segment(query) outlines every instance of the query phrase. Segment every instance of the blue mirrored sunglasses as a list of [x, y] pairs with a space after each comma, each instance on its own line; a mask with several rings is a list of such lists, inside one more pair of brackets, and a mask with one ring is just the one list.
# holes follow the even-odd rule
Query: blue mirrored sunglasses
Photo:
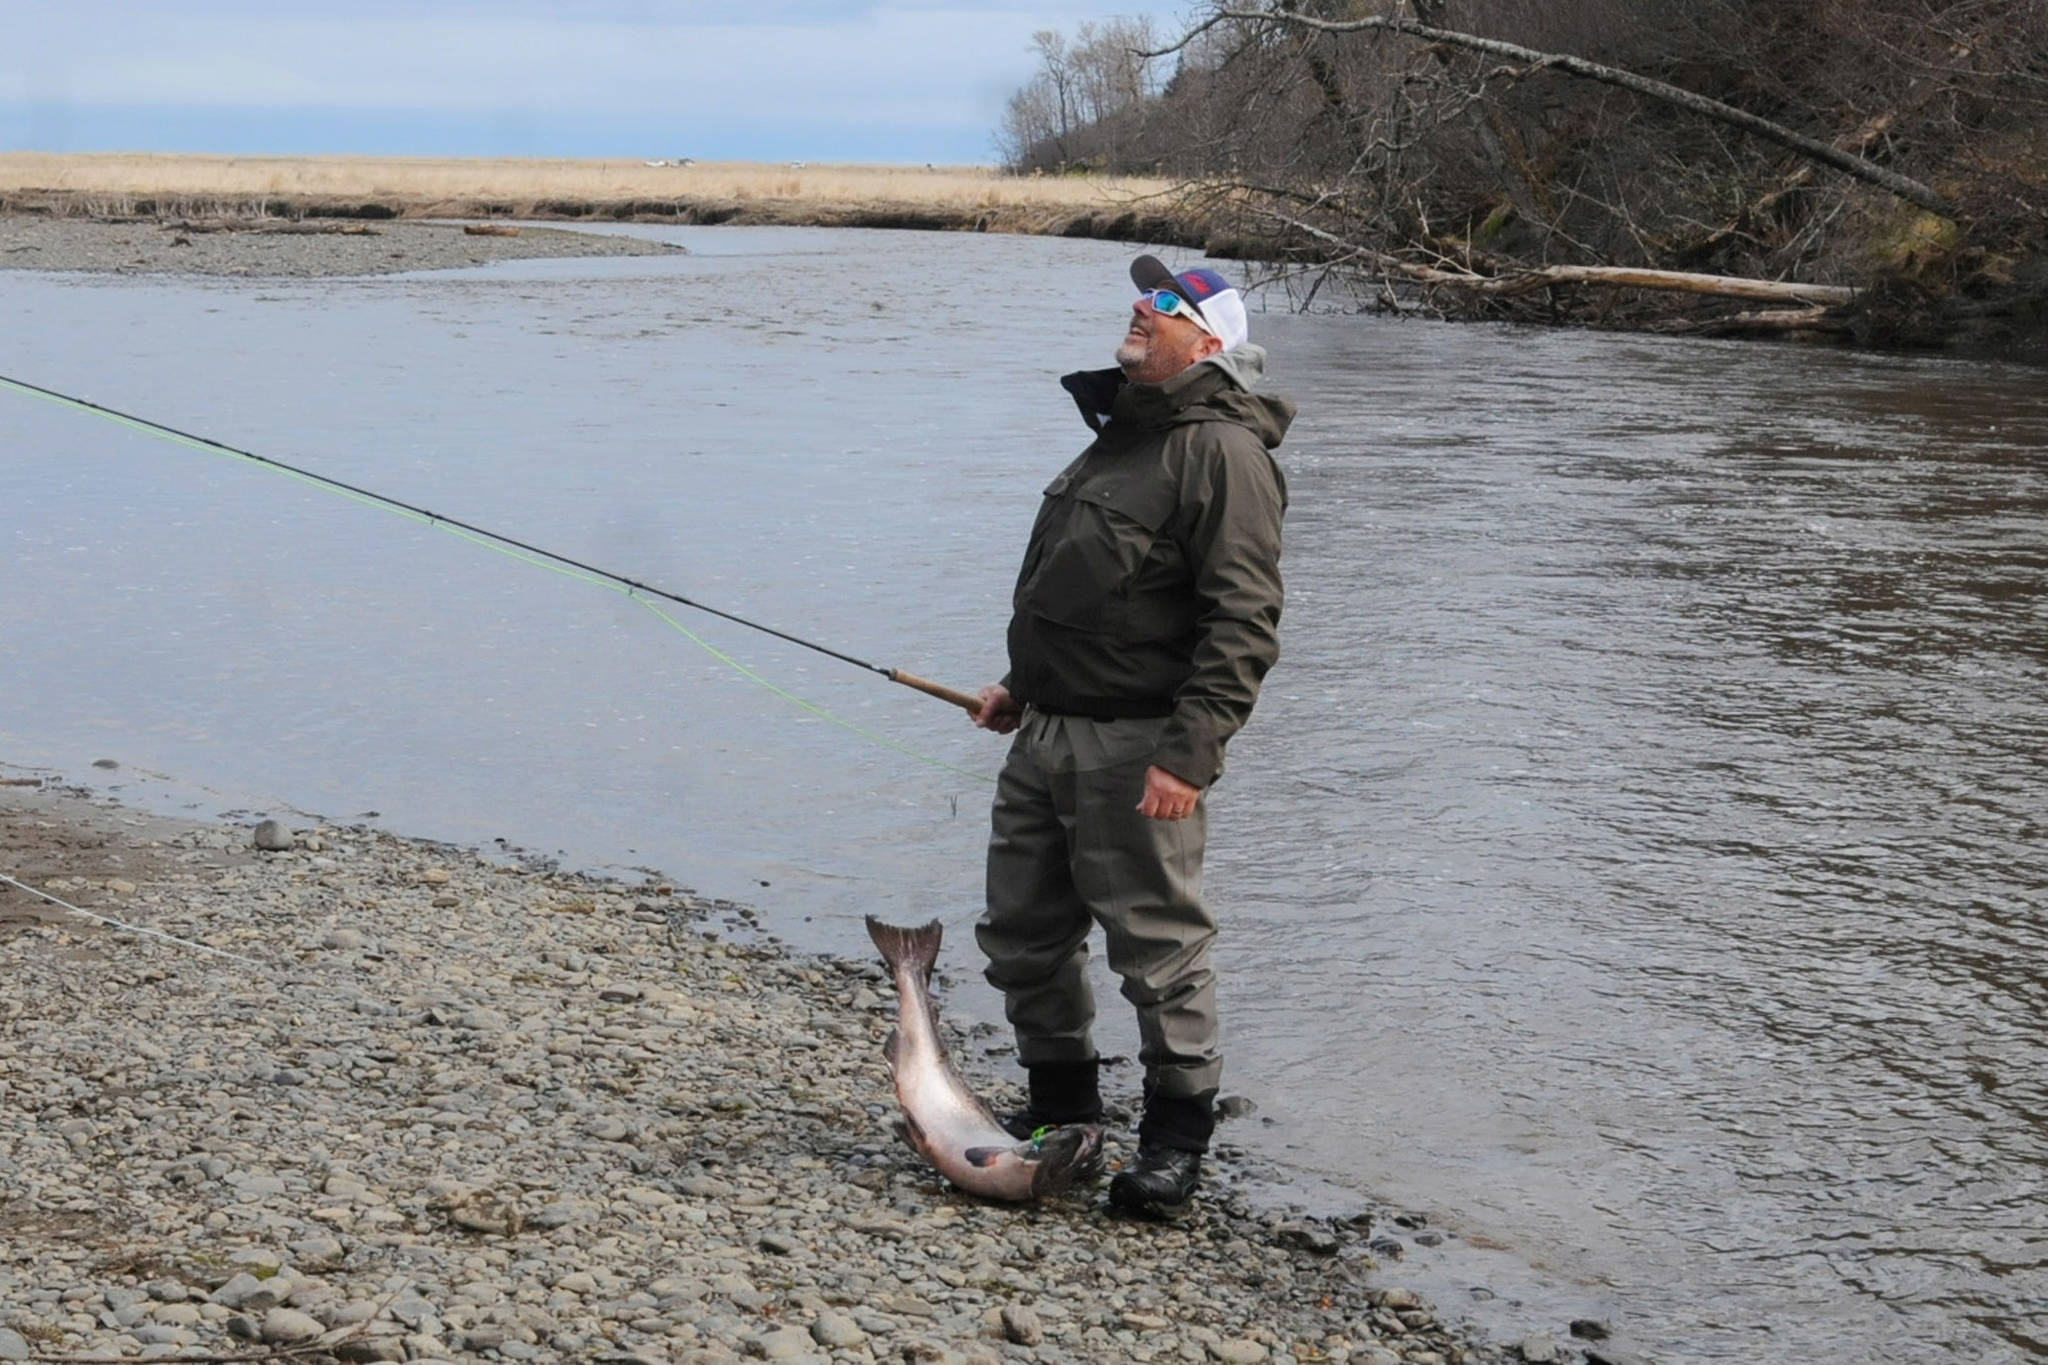
[[1193, 321], [1200, 321], [1199, 313], [1188, 301], [1174, 291], [1161, 288], [1141, 292], [1140, 298], [1152, 309], [1165, 316], [1181, 316]]

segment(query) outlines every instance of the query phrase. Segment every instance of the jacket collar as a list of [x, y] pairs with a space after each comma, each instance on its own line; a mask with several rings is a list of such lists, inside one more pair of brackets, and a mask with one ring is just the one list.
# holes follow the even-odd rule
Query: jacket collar
[[1198, 363], [1157, 384], [1132, 383], [1118, 368], [1077, 372], [1064, 376], [1060, 382], [1073, 398], [1090, 429], [1099, 433], [1110, 419], [1143, 428], [1163, 425], [1180, 411], [1204, 400], [1229, 381], [1229, 377], [1213, 365]]

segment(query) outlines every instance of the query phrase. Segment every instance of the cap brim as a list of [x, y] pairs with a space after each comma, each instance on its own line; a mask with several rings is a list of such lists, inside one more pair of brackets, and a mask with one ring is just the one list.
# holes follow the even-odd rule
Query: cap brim
[[1168, 267], [1156, 257], [1146, 254], [1135, 258], [1130, 267], [1130, 276], [1135, 286], [1141, 291], [1160, 289], [1170, 290], [1187, 301], [1199, 319], [1203, 330], [1215, 334], [1199, 301], [1193, 298]]

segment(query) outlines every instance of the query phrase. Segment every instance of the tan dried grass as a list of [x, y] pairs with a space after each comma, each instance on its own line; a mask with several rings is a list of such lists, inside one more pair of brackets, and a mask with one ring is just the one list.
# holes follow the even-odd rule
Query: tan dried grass
[[1099, 209], [1132, 206], [1169, 190], [1168, 181], [1123, 177], [1015, 177], [985, 168], [723, 162], [653, 165], [631, 160], [598, 160], [330, 157], [242, 157], [190, 154], [65, 154], [0, 152], [0, 191], [55, 189], [84, 195], [246, 199], [269, 195], [407, 202], [666, 199], [800, 202], [822, 206], [901, 205], [954, 209]]

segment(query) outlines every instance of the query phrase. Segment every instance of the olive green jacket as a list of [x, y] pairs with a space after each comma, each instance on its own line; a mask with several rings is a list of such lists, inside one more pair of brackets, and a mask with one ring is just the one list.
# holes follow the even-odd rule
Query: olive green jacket
[[1279, 445], [1296, 410], [1290, 400], [1251, 392], [1264, 367], [1264, 350], [1248, 344], [1207, 360], [1160, 384], [1131, 384], [1116, 370], [1078, 373], [1061, 380], [1098, 436], [1045, 490], [1014, 593], [1006, 685], [1018, 701], [1047, 710], [1097, 716], [1171, 716], [1153, 762], [1189, 782], [1207, 788], [1222, 772], [1224, 746], [1249, 718], [1263, 678], [1276, 659], [1283, 592], [1279, 568], [1286, 482], [1269, 450]]

